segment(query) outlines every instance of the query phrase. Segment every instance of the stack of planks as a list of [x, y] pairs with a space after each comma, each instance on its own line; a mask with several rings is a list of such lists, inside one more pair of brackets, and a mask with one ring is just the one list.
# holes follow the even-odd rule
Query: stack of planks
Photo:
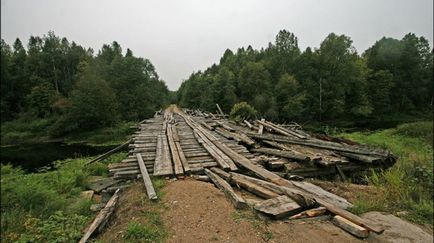
[[199, 120], [203, 127], [213, 131], [224, 137], [235, 141], [246, 146], [253, 153], [258, 157], [263, 154], [260, 161], [267, 168], [287, 178], [293, 178], [294, 176], [309, 177], [336, 175], [340, 176], [342, 179], [346, 179], [347, 175], [361, 173], [374, 169], [384, 169], [390, 167], [396, 162], [396, 158], [391, 152], [384, 150], [370, 148], [345, 139], [333, 138], [323, 135], [311, 135], [301, 130], [299, 125], [295, 124], [284, 126], [275, 124], [264, 119], [253, 121], [244, 121], [239, 124], [232, 123], [224, 119], [209, 119], [202, 116], [196, 116], [195, 119]]

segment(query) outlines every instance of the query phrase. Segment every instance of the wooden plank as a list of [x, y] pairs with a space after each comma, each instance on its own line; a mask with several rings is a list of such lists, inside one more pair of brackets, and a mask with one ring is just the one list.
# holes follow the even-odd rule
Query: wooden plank
[[226, 196], [229, 197], [235, 208], [239, 209], [246, 208], [247, 205], [245, 201], [241, 196], [237, 195], [229, 184], [229, 183], [224, 180], [208, 169], [205, 169], [205, 173], [218, 188], [225, 193]]
[[183, 168], [185, 173], [188, 174], [190, 173], [190, 169], [189, 162], [188, 162], [181, 146], [179, 142], [175, 142], [175, 145], [177, 149], [179, 157], [182, 163]]
[[262, 198], [266, 199], [275, 198], [279, 196], [278, 194], [272, 191], [253, 183], [249, 182], [249, 181], [239, 177], [232, 177], [231, 180], [237, 185], [254, 194]]
[[86, 165], [90, 164], [97, 161], [104, 159], [117, 152], [124, 148], [124, 147], [128, 147], [129, 143], [133, 140], [128, 140], [128, 141], [109, 151], [93, 159], [85, 164]]
[[137, 159], [140, 169], [141, 175], [142, 173], [142, 178], [144, 182], [147, 193], [149, 199], [154, 200], [158, 199], [157, 198], [157, 195], [154, 188], [151, 180], [148, 173], [143, 160], [140, 154], [136, 154]]
[[167, 129], [167, 135], [169, 146], [171, 152], [173, 164], [174, 171], [175, 175], [183, 175], [184, 173], [181, 160], [180, 160], [178, 152], [173, 139], [172, 130], [172, 124], [168, 124]]
[[280, 196], [270, 199], [264, 201], [256, 204], [254, 207], [254, 209], [262, 213], [269, 215], [274, 218], [277, 219], [290, 216], [298, 213], [302, 211], [304, 209], [293, 200], [284, 194], [283, 196]]
[[[262, 135], [263, 133], [264, 127], [262, 123], [259, 123], [259, 125], [258, 134]], [[263, 118], [260, 120], [263, 122], [265, 122], [265, 119]]]
[[159, 136], [158, 134], [157, 147], [156, 155], [155, 159], [154, 170], [153, 176], [162, 176], [173, 175], [173, 170], [170, 157], [170, 153], [168, 145], [167, 138], [165, 134], [160, 134]]
[[367, 238], [369, 235], [369, 231], [366, 229], [356, 224], [355, 224], [348, 220], [340, 216], [337, 215], [333, 217], [332, 222], [337, 226], [349, 233], [357, 237], [362, 238]]
[[216, 106], [220, 114], [224, 116], [224, 114], [221, 108], [220, 108], [219, 104], [216, 103]]
[[309, 162], [310, 160], [309, 156], [297, 154], [290, 151], [284, 151], [276, 149], [268, 148], [254, 148], [250, 150], [253, 152], [260, 153], [282, 157], [303, 162]]
[[328, 202], [324, 200], [319, 198], [315, 198], [318, 203], [323, 206], [327, 208], [327, 210], [348, 220], [355, 224], [365, 228], [378, 234], [380, 234], [384, 232], [384, 228], [381, 227], [373, 224], [362, 218], [347, 211]]
[[119, 198], [119, 190], [118, 188], [102, 210], [100, 211], [86, 231], [82, 238], [80, 239], [79, 243], [85, 243], [97, 229], [102, 229], [106, 224], [114, 210]]
[[112, 178], [102, 178], [102, 179], [90, 182], [87, 186], [88, 188], [98, 193], [105, 189], [106, 188], [114, 185], [118, 183], [119, 181]]

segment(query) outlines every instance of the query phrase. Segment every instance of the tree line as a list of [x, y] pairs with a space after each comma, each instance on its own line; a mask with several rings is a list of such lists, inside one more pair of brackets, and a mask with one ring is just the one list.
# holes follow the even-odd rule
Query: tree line
[[152, 63], [147, 59], [133, 56], [133, 52], [129, 49], [123, 54], [121, 46], [115, 41], [110, 44], [104, 44], [100, 50], [96, 53], [64, 38], [57, 37], [52, 31], [42, 37], [31, 36], [26, 49], [19, 38], [10, 46], [2, 38], [1, 43], [1, 93], [0, 108], [2, 121], [11, 120], [24, 115], [36, 118], [54, 118], [53, 126], [53, 134], [59, 135], [80, 129], [90, 129], [112, 125], [120, 121], [131, 121], [143, 119], [151, 116], [155, 111], [166, 105], [169, 101], [169, 92], [167, 86], [159, 77]]
[[284, 121], [297, 120], [334, 120], [339, 119], [354, 120], [368, 118], [380, 119], [402, 115], [417, 116], [431, 110], [433, 103], [433, 52], [426, 38], [409, 33], [400, 40], [384, 37], [360, 55], [353, 46], [350, 37], [331, 33], [323, 40], [318, 48], [307, 47], [303, 52], [299, 49], [297, 36], [286, 30], [281, 30], [277, 35], [274, 43], [269, 43], [268, 47], [255, 50], [250, 46], [238, 49], [235, 53], [228, 49], [224, 53], [219, 63], [213, 65], [204, 71], [195, 72], [181, 84], [176, 97], [179, 104], [185, 107], [215, 111], [215, 103], [219, 104], [227, 114], [237, 102], [246, 102], [254, 107], [260, 115], [269, 119]]

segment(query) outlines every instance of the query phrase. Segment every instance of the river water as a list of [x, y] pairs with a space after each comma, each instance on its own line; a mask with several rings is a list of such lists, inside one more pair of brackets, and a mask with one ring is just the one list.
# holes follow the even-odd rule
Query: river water
[[51, 166], [54, 161], [70, 158], [76, 158], [88, 156], [93, 156], [101, 154], [115, 147], [116, 146], [90, 146], [82, 144], [67, 144], [60, 142], [52, 142], [50, 143], [36, 143], [5, 146], [1, 146], [1, 151], [0, 155], [2, 164], [7, 164], [9, 163], [15, 166], [20, 166], [25, 170], [29, 172], [35, 172], [40, 168], [46, 166]]

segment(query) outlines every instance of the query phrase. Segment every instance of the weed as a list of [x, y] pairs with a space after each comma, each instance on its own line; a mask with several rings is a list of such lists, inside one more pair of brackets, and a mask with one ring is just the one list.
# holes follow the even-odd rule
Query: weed
[[368, 134], [358, 132], [342, 135], [345, 137], [363, 143], [374, 146], [379, 146], [392, 151], [398, 158], [397, 163], [390, 169], [378, 172], [372, 171], [367, 180], [370, 184], [374, 185], [383, 191], [383, 197], [375, 200], [367, 196], [359, 198], [354, 204], [353, 212], [360, 213], [374, 209], [387, 211], [392, 213], [396, 213], [400, 211], [406, 211], [405, 218], [417, 223], [433, 223], [433, 177], [433, 164], [432, 155], [433, 151], [432, 142], [432, 122], [415, 122], [401, 125], [394, 129], [388, 129]]
[[135, 222], [133, 222], [128, 225], [126, 232], [125, 239], [130, 240], [133, 242], [163, 242], [164, 236], [159, 230], [158, 232], [158, 228], [147, 225], [143, 225], [139, 223]]

